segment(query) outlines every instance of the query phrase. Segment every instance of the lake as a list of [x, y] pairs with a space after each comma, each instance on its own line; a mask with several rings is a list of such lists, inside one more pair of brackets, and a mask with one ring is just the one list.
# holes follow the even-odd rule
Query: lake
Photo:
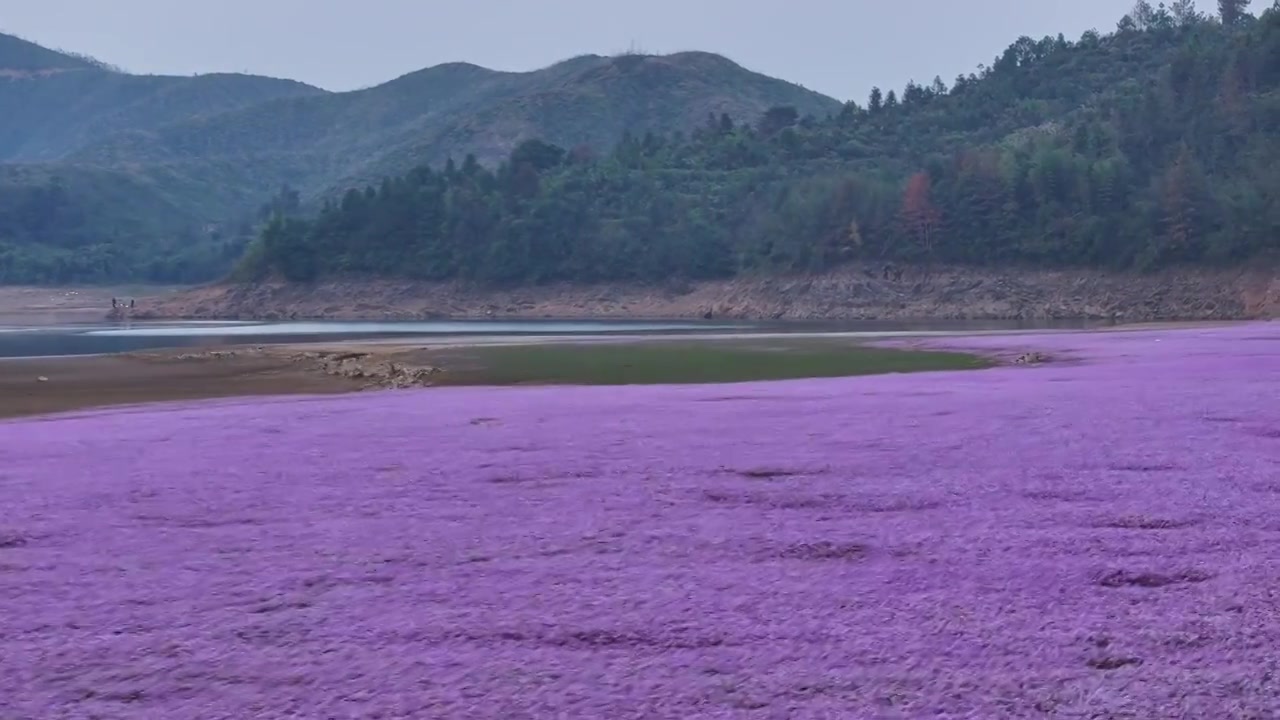
[[1027, 330], [1032, 329], [1081, 329], [1089, 325], [1082, 321], [1049, 322], [991, 321], [874, 321], [803, 323], [584, 321], [443, 321], [361, 322], [151, 322], [76, 324], [21, 327], [0, 327], [0, 358], [88, 355], [168, 348], [339, 341], [358, 339], [397, 339], [466, 337], [475, 339], [529, 336], [578, 337], [608, 335], [839, 332], [877, 336], [903, 334]]

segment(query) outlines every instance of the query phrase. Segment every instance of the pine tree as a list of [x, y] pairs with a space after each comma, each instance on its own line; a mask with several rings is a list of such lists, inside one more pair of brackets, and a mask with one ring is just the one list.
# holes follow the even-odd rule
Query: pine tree
[[1146, 0], [1138, 0], [1128, 15], [1132, 20], [1134, 25], [1137, 30], [1147, 30], [1152, 28], [1154, 24], [1156, 13], [1154, 7]]
[[1249, 0], [1218, 0], [1219, 12], [1219, 16], [1223, 25], [1227, 27], [1234, 27], [1240, 25], [1248, 15], [1247, 9], [1249, 4]]
[[1199, 11], [1196, 6], [1195, 0], [1175, 0], [1172, 4], [1170, 9], [1174, 22], [1180, 27], [1186, 28], [1191, 27], [1204, 20], [1204, 16]]
[[1184, 144], [1175, 160], [1167, 171], [1163, 180], [1164, 230], [1164, 253], [1175, 258], [1185, 255], [1191, 247], [1197, 233], [1197, 210], [1194, 203], [1193, 192], [1194, 175], [1193, 160], [1188, 147]]

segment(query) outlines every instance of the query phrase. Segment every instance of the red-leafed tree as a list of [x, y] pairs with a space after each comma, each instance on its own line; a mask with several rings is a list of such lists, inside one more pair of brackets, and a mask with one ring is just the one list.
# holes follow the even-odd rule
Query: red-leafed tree
[[940, 212], [932, 201], [930, 176], [925, 172], [918, 172], [909, 179], [902, 199], [901, 218], [906, 235], [915, 241], [928, 262], [932, 260], [934, 239], [941, 219]]
[[1227, 66], [1219, 86], [1218, 101], [1219, 111], [1226, 120], [1229, 130], [1236, 135], [1242, 135], [1248, 132], [1249, 126], [1248, 104], [1246, 98], [1248, 94], [1245, 71], [1240, 64], [1233, 62]]
[[1205, 182], [1199, 165], [1188, 147], [1184, 143], [1178, 155], [1165, 173], [1162, 182], [1163, 226], [1163, 243], [1159, 250], [1160, 260], [1185, 260], [1199, 241], [1206, 195]]

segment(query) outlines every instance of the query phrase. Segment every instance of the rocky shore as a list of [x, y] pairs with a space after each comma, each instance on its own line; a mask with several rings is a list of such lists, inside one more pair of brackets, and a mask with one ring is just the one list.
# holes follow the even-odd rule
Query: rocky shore
[[763, 277], [696, 283], [673, 283], [663, 287], [632, 285], [552, 285], [511, 289], [486, 288], [455, 283], [430, 283], [383, 280], [351, 280], [306, 284], [275, 282], [213, 285], [141, 300], [133, 316], [138, 319], [258, 319], [406, 320], [444, 318], [710, 318], [750, 320], [965, 319], [1005, 320], [1094, 319], [1134, 322], [1177, 320], [1228, 320], [1270, 317], [1280, 312], [1280, 275], [1273, 271], [1193, 269], [1146, 274], [1087, 271], [992, 270], [945, 268], [927, 273], [919, 268], [888, 279], [877, 267], [865, 266], [817, 276]]
[[268, 359], [287, 362], [300, 371], [320, 374], [359, 382], [364, 389], [395, 389], [430, 386], [435, 376], [442, 372], [440, 368], [397, 358], [394, 354], [383, 351], [367, 350], [336, 351], [332, 350], [312, 350], [302, 351], [286, 346], [269, 347], [257, 346], [222, 350], [213, 350], [180, 354], [172, 356], [158, 355], [158, 359], [170, 359], [183, 362], [200, 361], [236, 361]]

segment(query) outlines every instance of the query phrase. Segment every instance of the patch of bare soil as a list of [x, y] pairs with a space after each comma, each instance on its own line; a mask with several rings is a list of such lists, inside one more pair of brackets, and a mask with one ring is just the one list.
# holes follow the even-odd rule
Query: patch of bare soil
[[134, 315], [139, 318], [239, 319], [324, 319], [365, 320], [453, 318], [683, 318], [831, 320], [878, 319], [1104, 319], [1129, 323], [1170, 320], [1226, 320], [1275, 316], [1280, 309], [1280, 274], [1259, 270], [1184, 270], [1141, 275], [1092, 271], [987, 270], [952, 268], [931, 271], [909, 270], [900, 277], [888, 276], [875, 267], [863, 265], [824, 275], [740, 279], [664, 286], [618, 285], [558, 285], [499, 290], [456, 283], [429, 283], [383, 280], [357, 280], [304, 284], [270, 282], [247, 285], [215, 285], [144, 301]]
[[258, 395], [313, 394], [347, 392], [361, 389], [366, 383], [342, 375], [325, 373], [286, 357], [263, 353], [248, 353], [229, 356], [196, 358], [161, 354], [6, 360], [0, 362], [0, 418], [56, 413], [98, 407], [156, 402]]
[[100, 322], [113, 316], [112, 299], [124, 304], [143, 296], [153, 301], [164, 300], [181, 288], [152, 286], [144, 287], [97, 286], [52, 287], [0, 286], [0, 325], [55, 325], [59, 324]]
[[96, 407], [167, 401], [262, 395], [321, 394], [432, 386], [441, 370], [431, 365], [429, 351], [415, 347], [364, 345], [354, 342], [330, 347], [302, 346], [237, 346], [212, 350], [169, 350], [86, 357], [13, 359], [0, 361], [0, 418], [52, 413]]

